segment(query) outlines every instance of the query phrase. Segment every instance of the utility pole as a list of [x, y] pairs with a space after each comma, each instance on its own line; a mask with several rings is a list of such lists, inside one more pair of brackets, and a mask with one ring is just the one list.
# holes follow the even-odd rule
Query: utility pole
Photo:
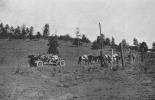
[[103, 39], [102, 38], [101, 25], [99, 21], [99, 25], [100, 35], [100, 43], [101, 47], [100, 52], [100, 57], [101, 67], [103, 67], [103, 55], [102, 51], [103, 47]]

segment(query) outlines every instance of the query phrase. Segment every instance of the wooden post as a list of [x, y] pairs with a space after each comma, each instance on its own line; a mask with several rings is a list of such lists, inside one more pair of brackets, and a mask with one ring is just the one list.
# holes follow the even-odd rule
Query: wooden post
[[112, 51], [112, 56], [111, 54], [112, 60], [112, 65], [113, 63], [113, 48]]
[[121, 46], [121, 55], [122, 67], [124, 70], [125, 66], [125, 61], [124, 56], [124, 52], [122, 44], [122, 42], [120, 46]]
[[102, 41], [103, 43], [102, 39], [101, 35], [102, 37], [101, 26], [100, 22], [99, 21], [99, 25], [100, 35], [100, 43], [101, 47], [100, 52], [100, 57], [101, 67], [103, 67], [103, 57], [102, 52], [103, 45]]
[[112, 52], [111, 57], [112, 61], [111, 66], [111, 70], [113, 67], [113, 48], [112, 50], [111, 54]]

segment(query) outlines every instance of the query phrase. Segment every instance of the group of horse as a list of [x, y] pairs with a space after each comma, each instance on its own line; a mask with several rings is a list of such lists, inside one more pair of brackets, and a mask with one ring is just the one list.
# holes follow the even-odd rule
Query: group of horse
[[[109, 63], [110, 64], [118, 64], [121, 59], [121, 57], [119, 53], [116, 53], [112, 55], [104, 54], [102, 56], [98, 55], [100, 56], [86, 55], [86, 54], [79, 56], [78, 60], [78, 64], [80, 64], [81, 65], [83, 61], [84, 63], [90, 65], [88, 64], [98, 63], [102, 61], [105, 61]], [[136, 59], [136, 55], [132, 53], [133, 54], [129, 54], [126, 59], [128, 59], [129, 64], [130, 63], [134, 63]]]
[[78, 60], [78, 64], [82, 64], [83, 61], [84, 63], [90, 65], [88, 64], [98, 63], [104, 60], [105, 61], [111, 64], [114, 63], [118, 63], [118, 62], [120, 58], [121, 57], [117, 54], [109, 55], [108, 54], [104, 55], [100, 56], [102, 55], [97, 56], [89, 55], [84, 54], [84, 55], [79, 56]]

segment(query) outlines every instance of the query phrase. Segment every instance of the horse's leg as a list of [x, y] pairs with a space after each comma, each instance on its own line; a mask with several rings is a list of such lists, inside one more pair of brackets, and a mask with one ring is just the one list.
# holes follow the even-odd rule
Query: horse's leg
[[88, 63], [89, 66], [89, 60], [85, 61]]
[[78, 60], [78, 64], [82, 65], [81, 64], [81, 60], [82, 62], [81, 55]]
[[87, 62], [88, 61], [84, 60], [86, 66], [87, 63]]

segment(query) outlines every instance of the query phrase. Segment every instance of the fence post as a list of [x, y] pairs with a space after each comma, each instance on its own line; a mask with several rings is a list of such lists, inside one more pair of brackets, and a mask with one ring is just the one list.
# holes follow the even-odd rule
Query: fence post
[[121, 55], [122, 67], [124, 70], [125, 66], [125, 61], [124, 56], [124, 52], [122, 44], [122, 42], [120, 46], [121, 46]]
[[113, 48], [112, 51], [112, 56], [111, 54], [112, 58], [112, 65], [113, 63]]
[[111, 66], [111, 70], [113, 67], [113, 50], [112, 48], [111, 57], [112, 60], [111, 63], [112, 61]]

